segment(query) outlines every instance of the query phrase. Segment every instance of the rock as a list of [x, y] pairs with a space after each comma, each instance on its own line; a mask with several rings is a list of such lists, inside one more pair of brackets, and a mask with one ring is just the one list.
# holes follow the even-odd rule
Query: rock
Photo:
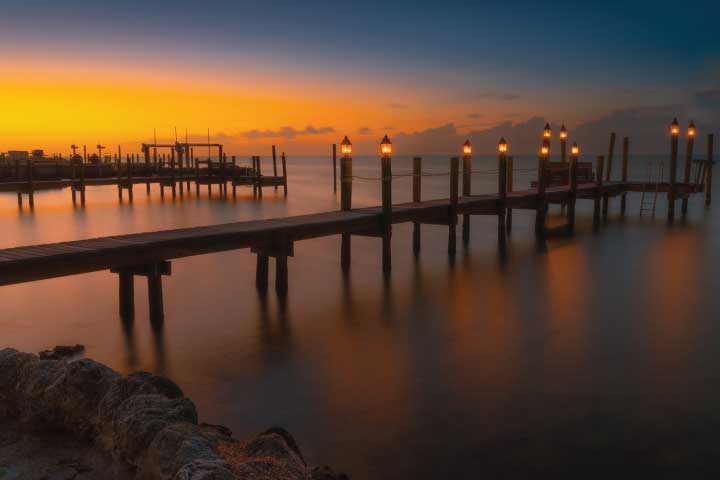
[[23, 399], [17, 390], [18, 383], [23, 366], [29, 363], [38, 361], [36, 356], [31, 354], [19, 352], [11, 348], [0, 350], [0, 413], [6, 416], [17, 416]]
[[234, 480], [238, 478], [233, 473], [225, 462], [213, 460], [201, 460], [184, 466], [177, 474], [173, 480]]
[[81, 353], [84, 352], [85, 348], [83, 345], [77, 344], [73, 346], [57, 346], [50, 350], [46, 350], [39, 352], [39, 358], [42, 360], [60, 360], [72, 357]]
[[295, 440], [290, 433], [283, 429], [279, 427], [273, 427], [260, 434], [265, 435], [276, 434], [281, 436], [284, 440], [287, 445], [296, 453], [303, 463], [305, 463], [305, 460]]
[[327, 465], [322, 467], [317, 467], [313, 468], [311, 472], [311, 476], [312, 480], [349, 480], [348, 476], [342, 473], [335, 473]]

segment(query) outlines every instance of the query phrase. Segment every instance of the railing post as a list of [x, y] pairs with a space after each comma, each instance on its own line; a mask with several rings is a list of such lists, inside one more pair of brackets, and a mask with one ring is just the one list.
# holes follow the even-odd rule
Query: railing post
[[448, 253], [450, 257], [454, 257], [456, 252], [456, 232], [457, 216], [458, 194], [459, 172], [459, 157], [451, 157], [450, 180], [450, 201], [448, 226], [449, 230], [448, 243]]
[[712, 199], [712, 181], [713, 159], [713, 152], [714, 134], [708, 134], [707, 143], [707, 160], [705, 180], [706, 180], [705, 193], [705, 205], [710, 207]]
[[622, 158], [622, 166], [621, 179], [623, 183], [623, 192], [621, 196], [621, 214], [624, 214], [626, 210], [626, 196], [627, 198], [626, 186], [628, 177], [629, 145], [629, 137], [623, 137]]
[[693, 122], [690, 122], [688, 132], [685, 156], [684, 175], [683, 179], [684, 183], [684, 193], [681, 208], [681, 212], [683, 216], [687, 214], [688, 208], [688, 201], [690, 193], [689, 185], [693, 153], [694, 149], [695, 129]]
[[[415, 204], [421, 202], [421, 192], [422, 170], [422, 157], [413, 157], [413, 169], [412, 192], [412, 200]], [[419, 255], [421, 243], [421, 224], [416, 221], [413, 224], [413, 252], [416, 258]]]

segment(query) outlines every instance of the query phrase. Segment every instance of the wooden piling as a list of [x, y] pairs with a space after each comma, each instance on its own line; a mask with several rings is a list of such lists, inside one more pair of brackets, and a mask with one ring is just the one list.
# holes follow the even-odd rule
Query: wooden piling
[[535, 225], [535, 231], [536, 235], [541, 236], [544, 234], [544, 230], [546, 211], [546, 172], [545, 174], [547, 159], [547, 155], [541, 154], [538, 158], [538, 170], [537, 193], [536, 218]]
[[[277, 163], [276, 153], [276, 149], [275, 145], [272, 145], [272, 150], [273, 170], [273, 176], [276, 177], [278, 176]], [[278, 189], [278, 185], [274, 185], [274, 190]]]
[[[463, 154], [462, 179], [462, 193], [463, 197], [471, 196], [471, 186], [472, 164], [472, 158], [471, 154]], [[470, 233], [470, 214], [463, 214], [462, 236], [463, 244], [466, 245], [469, 243]]]
[[200, 192], [200, 171], [199, 158], [194, 158], [195, 173], [196, 181], [195, 179], [196, 187], [196, 196], [199, 196]]
[[269, 256], [265, 253], [259, 251], [256, 255], [257, 260], [256, 263], [256, 287], [259, 292], [263, 293], [267, 292], [268, 285], [269, 265]]
[[171, 190], [173, 199], [176, 198], [176, 188], [177, 184], [176, 177], [176, 161], [175, 148], [171, 148], [170, 158], [171, 186]]
[[277, 294], [283, 296], [288, 292], [288, 257], [287, 252], [283, 249], [278, 251], [275, 259], [276, 265], [276, 269], [275, 286]]
[[256, 175], [258, 186], [258, 197], [261, 198], [263, 197], [262, 183], [261, 162], [261, 158], [260, 156], [256, 156], [256, 169], [257, 167]]
[[[85, 206], [85, 169], [86, 159], [85, 162], [80, 165], [80, 193], [81, 205]], [[85, 145], [84, 147], [84, 157], [88, 156], [87, 155], [85, 149]]]
[[[121, 167], [121, 158], [119, 154], [115, 158], [116, 170], [117, 170], [116, 175], [118, 195], [118, 201], [122, 201], [123, 197], [122, 190]], [[118, 150], [121, 148], [118, 146]]]
[[707, 158], [706, 173], [705, 178], [706, 182], [705, 191], [705, 205], [710, 207], [712, 199], [712, 181], [713, 159], [713, 152], [714, 134], [708, 134], [707, 141]]
[[151, 184], [149, 180], [151, 173], [150, 164], [151, 166], [150, 159], [150, 150], [148, 146], [143, 145], [143, 150], [145, 165], [145, 176], [149, 179], [146, 183], [146, 194], [149, 195], [151, 191]]
[[459, 177], [459, 157], [451, 157], [450, 164], [450, 202], [448, 227], [449, 231], [448, 242], [448, 252], [449, 256], [454, 257], [456, 250], [456, 235], [457, 213]]
[[616, 136], [616, 132], [611, 132], [610, 137], [609, 147], [608, 154], [608, 158], [605, 175], [605, 181], [610, 181], [612, 170], [614, 151]]
[[[17, 182], [20, 182], [21, 178], [20, 169], [20, 163], [19, 159], [15, 159], [15, 177]], [[17, 196], [18, 204], [21, 208], [23, 203], [22, 198], [22, 189], [18, 187]]]
[[[412, 192], [412, 200], [415, 204], [421, 202], [421, 192], [422, 170], [422, 157], [413, 157], [413, 169]], [[421, 243], [421, 223], [416, 221], [413, 224], [413, 252], [416, 258], [419, 255]]]
[[[627, 182], [628, 176], [629, 146], [629, 137], [623, 137], [622, 156], [622, 164], [621, 179], [624, 186]], [[626, 201], [627, 193], [624, 189], [621, 198], [621, 214], [624, 214], [626, 210]]]
[[678, 134], [671, 134], [671, 153], [669, 179], [669, 190], [667, 195], [668, 199], [668, 214], [667, 218], [668, 222], [673, 222], [675, 215], [676, 180], [677, 176], [678, 148]]
[[688, 134], [686, 146], [685, 157], [684, 174], [683, 178], [685, 190], [681, 205], [681, 212], [683, 216], [687, 214], [688, 208], [688, 201], [690, 193], [689, 187], [690, 177], [694, 147], [695, 134], [694, 133], [694, 125], [691, 121], [689, 128], [693, 131], [692, 135]]
[[164, 320], [164, 308], [162, 282], [162, 274], [157, 264], [154, 264], [147, 275], [150, 320], [154, 324], [161, 324]]
[[122, 270], [118, 272], [119, 284], [119, 315], [124, 320], [132, 320], [135, 316], [134, 293], [134, 276], [132, 272], [127, 270]]
[[594, 198], [593, 223], [594, 229], [598, 229], [600, 222], [600, 201], [601, 193], [603, 189], [603, 174], [604, 156], [598, 156], [596, 160], [596, 188], [594, 194]]
[[281, 156], [282, 170], [283, 178], [284, 196], [287, 196], [288, 192], [288, 188], [287, 179], [288, 181], [287, 172], [286, 157], [285, 152], [282, 152]]
[[236, 189], [237, 189], [236, 185], [235, 176], [237, 175], [236, 162], [236, 157], [234, 154], [232, 157], [231, 155], [232, 172], [231, 176], [232, 190], [233, 198], [237, 197], [236, 196]]
[[333, 143], [332, 147], [333, 167], [333, 191], [336, 192], [337, 190], [337, 145]]
[[383, 251], [382, 258], [382, 265], [383, 273], [387, 275], [391, 270], [391, 245], [392, 223], [392, 179], [391, 158], [389, 155], [383, 154], [381, 161], [382, 200], [382, 247]]
[[[513, 160], [513, 156], [507, 156], [506, 162], [507, 170], [506, 176], [507, 182], [506, 192], [512, 192], [514, 187], [513, 182], [514, 171]], [[511, 208], [506, 208], [506, 230], [509, 235], [512, 230], [513, 213]]]
[[33, 160], [30, 158], [28, 158], [27, 163], [27, 180], [28, 188], [27, 186], [28, 194], [29, 205], [31, 209], [34, 207], [34, 181], [33, 183], [34, 169]]

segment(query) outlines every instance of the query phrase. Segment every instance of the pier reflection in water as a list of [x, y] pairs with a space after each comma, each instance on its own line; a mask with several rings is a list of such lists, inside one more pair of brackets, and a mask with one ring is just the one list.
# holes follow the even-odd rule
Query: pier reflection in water
[[[173, 261], [173, 276], [165, 278], [165, 322], [150, 322], [145, 283], [137, 281], [135, 321], [122, 321], [117, 312], [117, 276], [104, 272], [0, 288], [2, 345], [33, 351], [64, 343], [85, 343], [89, 356], [125, 372], [141, 368], [171, 376], [197, 402], [202, 421], [227, 424], [240, 436], [278, 424], [296, 434], [309, 460], [329, 463], [356, 479], [411, 478], [475, 478], [479, 471], [491, 476], [563, 471], [583, 463], [601, 473], [629, 460], [687, 472], [700, 465], [712, 469], [720, 401], [715, 366], [720, 359], [718, 250], [720, 215], [693, 205], [686, 225], [666, 228], [662, 212], [656, 221], [636, 218], [636, 199], [629, 197], [628, 216], [621, 222], [612, 207], [609, 223], [592, 232], [592, 205], [580, 204], [576, 236], [535, 244], [532, 213], [516, 212], [505, 252], [499, 250], [495, 217], [474, 217], [468, 247], [459, 246], [454, 263], [447, 256], [447, 227], [422, 226], [422, 250], [416, 259], [412, 250], [412, 224], [393, 228], [393, 271], [388, 281], [383, 281], [378, 238], [352, 237], [350, 270], [342, 271], [340, 236], [296, 243], [289, 271], [290, 290], [285, 298], [255, 290], [255, 257], [248, 251], [228, 252]], [[174, 201], [136, 195], [132, 206], [117, 206], [115, 190], [95, 192], [83, 211], [43, 199], [31, 214], [0, 199], [0, 214], [9, 226], [2, 239], [3, 246], [54, 241], [326, 210], [337, 206], [325, 164], [308, 160], [307, 165], [291, 165], [293, 194], [288, 200], [268, 192], [261, 202], [246, 196], [196, 203], [192, 197]], [[358, 206], [376, 203], [378, 191], [356, 184]], [[444, 182], [426, 195], [446, 195]], [[398, 184], [397, 201], [409, 192]]]

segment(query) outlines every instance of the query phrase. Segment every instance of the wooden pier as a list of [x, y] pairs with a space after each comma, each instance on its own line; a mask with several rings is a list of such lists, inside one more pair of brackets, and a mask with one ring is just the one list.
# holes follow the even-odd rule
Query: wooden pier
[[[133, 200], [135, 185], [145, 185], [147, 195], [151, 194], [151, 184], [159, 185], [161, 198], [165, 196], [165, 188], [169, 188], [173, 197], [185, 194], [185, 187], [190, 194], [190, 184], [194, 182], [197, 195], [202, 185], [207, 187], [208, 193], [212, 194], [212, 186], [217, 185], [221, 194], [227, 194], [227, 186], [231, 184], [233, 196], [240, 185], [253, 187], [253, 193], [262, 198], [262, 188], [282, 186], [287, 195], [287, 176], [286, 155], [282, 153], [282, 173], [277, 175], [275, 149], [273, 145], [273, 175], [263, 175], [261, 171], [261, 156], [251, 156], [252, 166], [239, 166], [236, 156], [227, 157], [220, 144], [179, 144], [146, 144], [142, 145], [143, 159], [140, 155], [126, 154], [125, 161], [119, 148], [113, 162], [101, 164], [97, 154], [92, 163], [85, 153], [82, 157], [74, 152], [69, 160], [58, 159], [51, 161], [28, 158], [22, 162], [0, 165], [0, 192], [17, 192], [18, 204], [23, 206], [23, 195], [27, 195], [30, 208], [35, 206], [35, 192], [50, 189], [70, 188], [73, 205], [79, 202], [85, 204], [87, 187], [100, 186], [117, 186], [119, 200], [123, 201], [123, 192], [128, 192], [129, 201]], [[218, 149], [217, 159], [193, 157], [193, 147], [213, 147]], [[169, 153], [159, 153], [158, 149], [167, 149]]]
[[[343, 146], [340, 175], [341, 193], [341, 210], [275, 219], [267, 219], [13, 248], [0, 250], [0, 286], [104, 270], [119, 274], [120, 314], [126, 317], [134, 312], [134, 276], [147, 277], [152, 319], [162, 320], [162, 276], [171, 274], [170, 261], [178, 258], [224, 251], [249, 248], [257, 256], [256, 287], [264, 293], [268, 286], [269, 257], [274, 257], [276, 262], [276, 291], [282, 297], [288, 291], [288, 258], [294, 255], [294, 242], [333, 235], [341, 235], [341, 265], [344, 271], [350, 267], [350, 240], [353, 235], [379, 237], [383, 243], [382, 268], [384, 275], [390, 274], [392, 264], [390, 244], [393, 224], [413, 223], [413, 251], [418, 254], [421, 244], [420, 225], [444, 225], [448, 230], [448, 255], [453, 258], [456, 250], [456, 228], [459, 218], [463, 219], [463, 242], [469, 242], [469, 218], [474, 215], [490, 215], [498, 217], [498, 238], [502, 245], [512, 228], [512, 210], [536, 211], [535, 230], [539, 238], [560, 233], [572, 234], [575, 223], [575, 203], [579, 200], [593, 200], [593, 222], [596, 227], [608, 216], [608, 199], [640, 191], [646, 187], [645, 183], [627, 180], [627, 154], [623, 154], [622, 177], [621, 181], [607, 181], [603, 172], [605, 156], [596, 157], [594, 177], [579, 176], [577, 148], [573, 146], [565, 180], [557, 184], [557, 167], [548, 168], [548, 155], [540, 154], [534, 189], [514, 190], [512, 159], [501, 146], [498, 162], [498, 193], [471, 195], [471, 154], [468, 148], [463, 159], [463, 187], [460, 195], [460, 158], [454, 157], [450, 160], [449, 197], [445, 199], [421, 201], [422, 178], [438, 173], [422, 173], [422, 158], [414, 158], [412, 179], [413, 202], [392, 204], [392, 176], [389, 139], [381, 161], [382, 202], [380, 206], [352, 209], [352, 161], [349, 144]], [[709, 204], [711, 198], [712, 160], [712, 134], [708, 138], [708, 157], [694, 183], [671, 181], [656, 186], [672, 199], [684, 199], [694, 193], [704, 193]], [[545, 215], [549, 204], [567, 205], [567, 225], [546, 229]], [[620, 212], [624, 214], [625, 204], [622, 200]]]

